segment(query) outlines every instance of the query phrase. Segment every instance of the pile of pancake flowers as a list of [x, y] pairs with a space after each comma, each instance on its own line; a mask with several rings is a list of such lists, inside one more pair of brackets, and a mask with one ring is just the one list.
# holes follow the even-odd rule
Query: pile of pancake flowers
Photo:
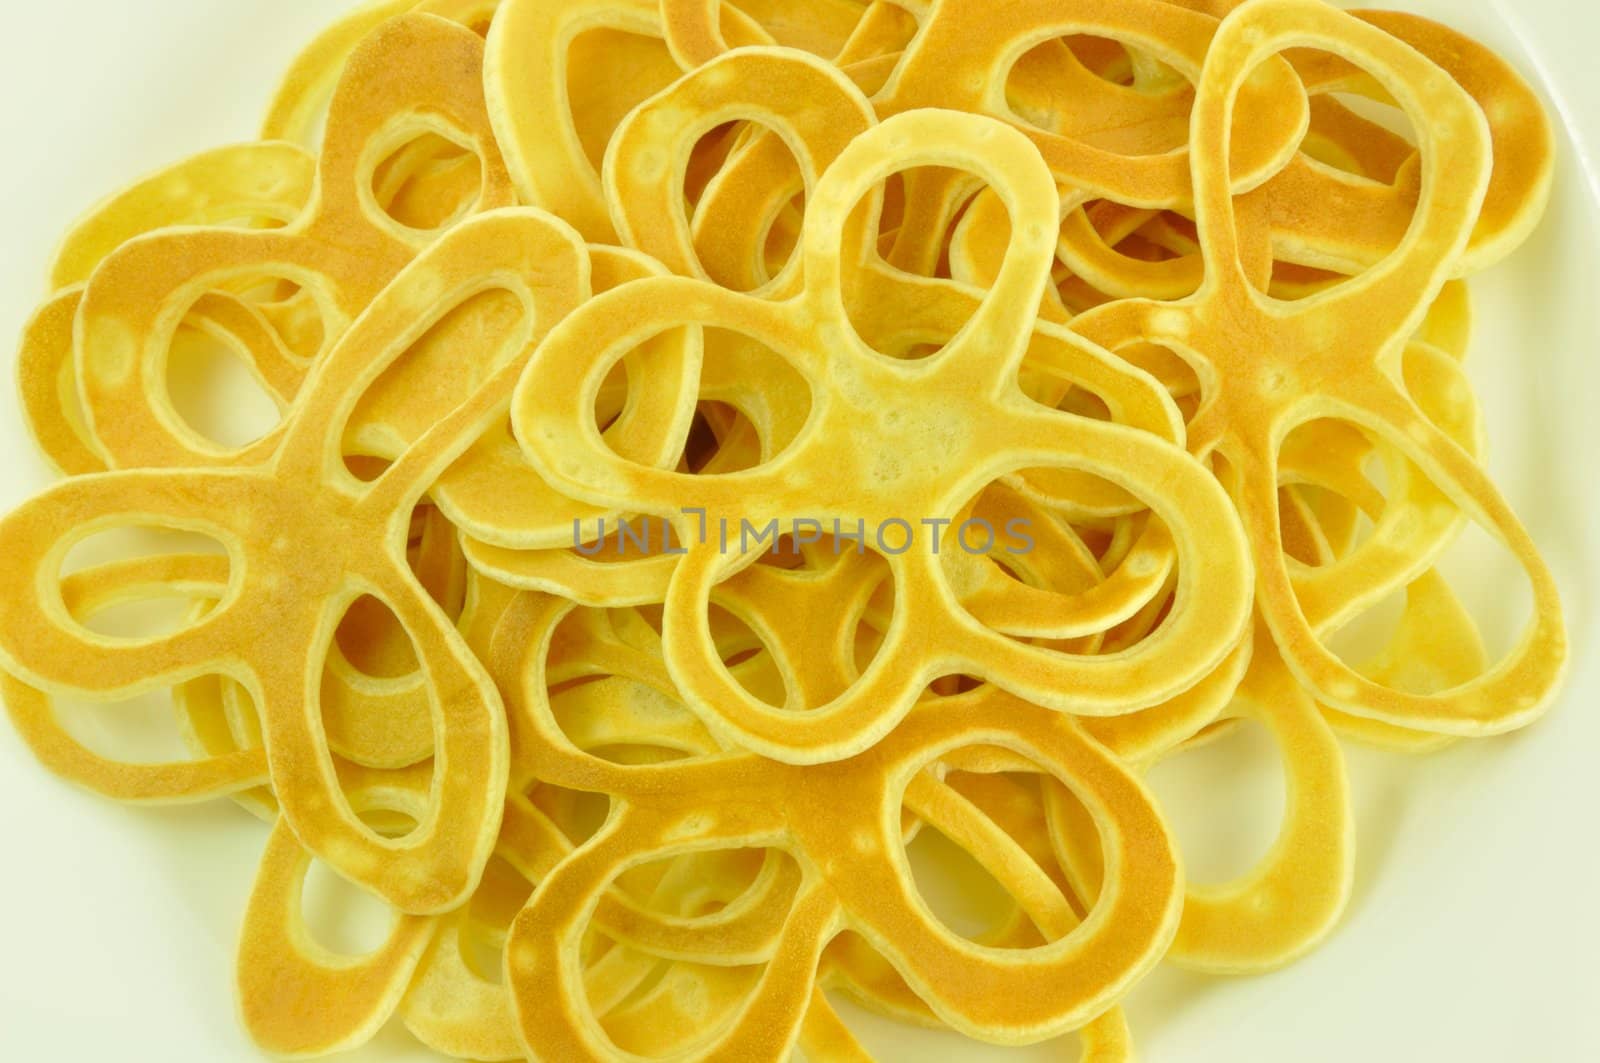
[[[1132, 1057], [1121, 1000], [1162, 961], [1229, 975], [1276, 968], [1312, 950], [1339, 922], [1355, 860], [1345, 740], [1416, 751], [1527, 725], [1555, 696], [1568, 648], [1552, 575], [1482, 466], [1483, 430], [1463, 362], [1470, 315], [1463, 281], [1513, 251], [1542, 214], [1552, 170], [1552, 131], [1535, 95], [1497, 56], [1442, 26], [1402, 13], [1340, 11], [1317, 0], [387, 0], [352, 13], [307, 47], [278, 90], [260, 138], [181, 161], [103, 202], [67, 234], [18, 355], [23, 409], [40, 447], [67, 478], [0, 521], [0, 663], [11, 721], [45, 766], [73, 783], [126, 802], [234, 801], [271, 825], [240, 937], [236, 979], [243, 1023], [265, 1052], [314, 1056], [360, 1045], [393, 1018], [443, 1055], [474, 1060], [869, 1058], [833, 1006], [841, 992], [874, 1012], [1000, 1044], [1077, 1035], [1085, 1061]], [[1235, 882], [1186, 886], [1181, 847], [1144, 774], [1246, 720], [1271, 733], [1287, 785], [1277, 843]], [[1473, 524], [1518, 562], [1534, 607], [1525, 633], [1495, 660], [1438, 561]], [[63, 707], [169, 695], [188, 758], [148, 764], [81, 741]], [[906, 853], [918, 833], [940, 833], [999, 884], [984, 929], [960, 933], [933, 910]], [[301, 889], [315, 861], [394, 910], [388, 937], [369, 955], [340, 955], [308, 928]], [[1394, 600], [1400, 606], [1361, 654], [1336, 640]], [[255, 432], [224, 363], [275, 413]]]

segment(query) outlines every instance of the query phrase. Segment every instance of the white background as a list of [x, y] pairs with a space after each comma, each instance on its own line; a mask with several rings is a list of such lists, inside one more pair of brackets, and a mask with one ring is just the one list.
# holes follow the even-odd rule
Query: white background
[[[1494, 472], [1549, 557], [1565, 590], [1576, 656], [1573, 680], [1553, 715], [1525, 733], [1413, 760], [1352, 751], [1359, 833], [1356, 893], [1343, 927], [1322, 950], [1282, 973], [1235, 981], [1160, 972], [1129, 1002], [1138, 1044], [1152, 1063], [1381, 1060], [1572, 1061], [1600, 1059], [1600, 704], [1595, 607], [1600, 598], [1595, 429], [1600, 422], [1600, 239], [1595, 172], [1584, 160], [1600, 141], [1600, 13], [1567, 0], [1400, 0], [1396, 5], [1438, 17], [1493, 44], [1540, 84], [1565, 123], [1556, 195], [1546, 224], [1513, 261], [1474, 282], [1478, 323], [1469, 364], [1486, 406]], [[77, 792], [47, 776], [3, 725], [0, 732], [0, 1059], [254, 1060], [232, 1016], [233, 939], [264, 831], [227, 805], [178, 810], [131, 810]], [[15, 337], [43, 291], [43, 271], [57, 237], [80, 210], [150, 169], [207, 147], [252, 136], [272, 85], [298, 47], [344, 6], [327, 0], [78, 0], [71, 5], [5, 2], [0, 48], [0, 336]], [[1156, 788], [1176, 801], [1193, 871], [1242, 869], [1272, 835], [1272, 764], [1246, 739], [1204, 771], [1158, 772]], [[49, 481], [6, 391], [0, 393], [0, 507], [9, 508]], [[869, 1045], [884, 1058], [1063, 1059], [1061, 1046], [1001, 1051], [869, 1026]], [[425, 1059], [392, 1030], [354, 1060]]]

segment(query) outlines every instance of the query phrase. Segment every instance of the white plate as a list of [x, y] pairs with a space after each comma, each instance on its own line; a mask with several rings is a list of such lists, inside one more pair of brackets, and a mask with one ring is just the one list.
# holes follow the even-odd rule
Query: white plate
[[[1231, 981], [1160, 972], [1129, 1003], [1138, 1046], [1153, 1063], [1382, 1060], [1557, 1061], [1600, 1059], [1600, 854], [1593, 817], [1600, 808], [1600, 646], [1596, 625], [1600, 520], [1595, 481], [1600, 361], [1600, 181], [1587, 153], [1600, 143], [1600, 8], [1556, 0], [1402, 0], [1403, 7], [1444, 20], [1496, 47], [1541, 86], [1565, 125], [1557, 188], [1547, 222], [1515, 258], [1473, 284], [1478, 321], [1469, 364], [1485, 405], [1495, 475], [1546, 553], [1564, 589], [1576, 653], [1573, 677], [1553, 715], [1527, 732], [1414, 760], [1352, 750], [1359, 848], [1355, 899], [1341, 929], [1323, 949], [1280, 974]], [[236, 1025], [230, 988], [236, 927], [264, 834], [227, 805], [177, 810], [130, 810], [78, 792], [50, 778], [0, 725], [0, 927], [0, 1058], [47, 1060], [106, 1058], [226, 1061], [258, 1058]], [[0, 55], [0, 111], [6, 151], [0, 175], [0, 336], [15, 337], [42, 291], [42, 272], [58, 236], [79, 211], [132, 177], [207, 146], [251, 136], [269, 89], [295, 50], [344, 5], [313, 0], [80, 0], [70, 5], [9, 3]], [[1157, 788], [1205, 811], [1178, 819], [1197, 869], [1239, 867], [1272, 836], [1272, 772], [1244, 740], [1218, 770], [1162, 773]], [[1062, 1046], [996, 1050], [867, 1021], [862, 1034], [882, 1059], [1064, 1060]], [[0, 507], [9, 508], [50, 481], [6, 393], [0, 402]], [[391, 1031], [353, 1061], [432, 1059]], [[1478, 596], [1506, 597], [1486, 575]]]

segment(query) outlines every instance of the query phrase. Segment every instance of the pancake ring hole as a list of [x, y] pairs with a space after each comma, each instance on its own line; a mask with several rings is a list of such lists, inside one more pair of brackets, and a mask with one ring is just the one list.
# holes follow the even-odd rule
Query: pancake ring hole
[[[1052, 844], [1051, 826], [1045, 810], [1042, 786], [1058, 784], [1028, 757], [1000, 748], [975, 744], [958, 748], [940, 758], [942, 769], [926, 768], [912, 779], [902, 797], [902, 816], [917, 817], [903, 844], [915, 891], [929, 911], [948, 931], [977, 944], [1000, 949], [1032, 950], [1072, 933], [1081, 923], [1087, 907], [1077, 895]], [[1098, 852], [1098, 833], [1088, 831]]]
[[467, 143], [441, 128], [417, 128], [410, 122], [381, 138], [385, 153], [372, 171], [369, 188], [374, 201], [392, 223], [411, 233], [437, 233], [461, 220], [478, 208], [483, 191], [484, 163]]
[[877, 659], [894, 610], [895, 584], [886, 558], [872, 547], [808, 524], [795, 532], [776, 536], [756, 561], [713, 587], [708, 617], [723, 666], [744, 691], [771, 708], [800, 713], [821, 709], [845, 694]]
[[[610, 935], [594, 921], [584, 930], [582, 951], [590, 959], [584, 978], [585, 1004], [612, 1050], [654, 1058], [680, 1058], [712, 1046], [727, 1031], [760, 983], [764, 964], [721, 963], [711, 953], [704, 963], [685, 958], [665, 958]], [[776, 874], [793, 869], [794, 857], [779, 850], [744, 847], [692, 851], [650, 861], [625, 869], [614, 879], [611, 887], [648, 913], [674, 921], [713, 919]]]
[[[636, 610], [576, 607], [556, 624], [546, 666], [546, 697], [550, 719], [572, 745], [592, 757], [624, 765], [657, 764], [714, 753], [720, 746], [694, 714], [681, 701], [665, 677], [658, 632]], [[588, 801], [590, 810], [607, 807], [604, 799], [541, 785], [532, 796]], [[570, 820], [585, 837], [598, 827], [598, 819], [580, 817]], [[599, 657], [613, 662], [606, 669], [590, 660]], [[563, 805], [549, 809], [550, 813], [573, 810]]]

